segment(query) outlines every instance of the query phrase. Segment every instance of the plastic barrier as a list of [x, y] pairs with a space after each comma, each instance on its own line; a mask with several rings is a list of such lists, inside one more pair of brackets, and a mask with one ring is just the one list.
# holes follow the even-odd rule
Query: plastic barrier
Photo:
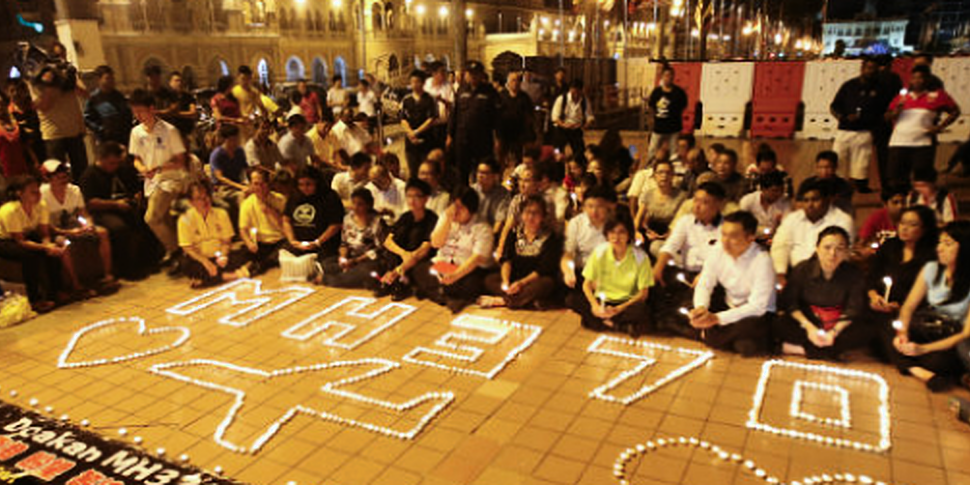
[[755, 68], [752, 107], [752, 119], [750, 133], [751, 137], [791, 138], [795, 132], [798, 107], [800, 103], [805, 72], [805, 62], [773, 62], [756, 64]]
[[803, 139], [809, 139], [830, 140], [834, 138], [837, 127], [837, 121], [830, 113], [830, 105], [842, 84], [848, 80], [859, 75], [861, 68], [861, 60], [824, 60], [822, 61], [809, 61], [806, 65], [801, 99], [805, 107], [805, 116], [802, 130], [796, 134], [796, 138]]
[[[675, 71], [674, 84], [684, 89], [687, 94], [688, 100], [688, 106], [683, 115], [683, 133], [692, 133], [694, 129], [698, 103], [700, 102], [702, 63], [696, 62], [683, 62], [679, 63], [670, 63]], [[656, 81], [655, 85], [659, 84], [659, 80], [662, 73], [662, 68], [658, 64], [656, 72]], [[649, 89], [644, 96], [649, 97], [651, 91]]]
[[970, 57], [953, 57], [949, 58], [939, 58], [934, 61], [932, 68], [933, 73], [944, 82], [945, 90], [956, 102], [964, 113], [959, 119], [944, 132], [939, 135], [939, 142], [963, 142], [970, 138]]
[[755, 64], [751, 62], [740, 62], [736, 63], [704, 63], [701, 81], [701, 100], [703, 104], [704, 119], [701, 128], [701, 133], [708, 136], [737, 137], [743, 135], [746, 106], [751, 99], [754, 81]]

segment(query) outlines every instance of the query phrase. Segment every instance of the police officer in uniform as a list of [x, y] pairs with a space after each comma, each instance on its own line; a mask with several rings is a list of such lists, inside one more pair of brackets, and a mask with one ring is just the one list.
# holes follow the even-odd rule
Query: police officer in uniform
[[493, 86], [488, 82], [484, 67], [479, 61], [469, 61], [466, 67], [466, 83], [461, 86], [456, 96], [454, 109], [449, 124], [447, 146], [451, 149], [453, 158], [457, 164], [460, 176], [459, 185], [468, 185], [471, 175], [481, 161], [494, 155], [494, 133], [498, 116], [499, 97]]

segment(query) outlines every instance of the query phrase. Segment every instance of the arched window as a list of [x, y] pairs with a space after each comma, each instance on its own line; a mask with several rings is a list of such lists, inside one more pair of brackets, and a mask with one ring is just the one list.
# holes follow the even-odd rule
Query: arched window
[[316, 57], [312, 63], [312, 82], [327, 85], [329, 76], [328, 67], [326, 61], [319, 57]]
[[340, 75], [342, 80], [343, 87], [347, 86], [348, 81], [346, 69], [346, 63], [342, 57], [339, 56], [334, 59], [334, 75]]
[[391, 54], [388, 61], [388, 70], [392, 75], [397, 73], [400, 68], [398, 59], [395, 54]]
[[288, 59], [285, 67], [286, 73], [286, 80], [289, 82], [293, 82], [303, 78], [305, 78], [305, 68], [301, 59], [295, 56], [293, 56]]
[[194, 70], [191, 66], [184, 66], [181, 72], [183, 87], [188, 90], [194, 90], [197, 86], [197, 81], [196, 76]]
[[257, 65], [257, 75], [259, 83], [268, 86], [270, 83], [270, 71], [268, 63], [265, 59], [260, 59]]
[[378, 2], [372, 3], [371, 12], [371, 19], [372, 27], [374, 31], [378, 31], [383, 30], [384, 25], [383, 18], [383, 6]]

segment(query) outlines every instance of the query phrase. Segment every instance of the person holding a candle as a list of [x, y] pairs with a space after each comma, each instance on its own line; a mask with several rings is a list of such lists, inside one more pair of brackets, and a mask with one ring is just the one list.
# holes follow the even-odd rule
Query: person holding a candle
[[894, 353], [892, 359], [901, 373], [914, 376], [924, 382], [930, 391], [939, 392], [948, 389], [955, 379], [967, 372], [958, 353], [958, 345], [970, 338], [970, 323], [967, 318], [970, 307], [970, 221], [955, 221], [943, 228], [936, 248], [938, 261], [926, 263], [921, 271], [900, 310], [898, 327], [893, 342]]
[[313, 167], [306, 167], [297, 174], [297, 194], [288, 201], [283, 216], [283, 230], [288, 242], [287, 250], [296, 255], [311, 253], [318, 253], [318, 261], [338, 256], [341, 229], [344, 216], [344, 207], [339, 197], [327, 184], [323, 183], [321, 172]]
[[847, 260], [850, 250], [848, 234], [839, 226], [829, 226], [820, 233], [814, 256], [793, 268], [783, 295], [783, 305], [788, 310], [785, 316], [774, 320], [772, 333], [784, 354], [803, 355], [813, 359], [841, 360], [846, 351], [867, 346], [874, 336], [870, 326], [862, 322], [866, 312], [864, 293], [865, 283], [863, 271]]
[[531, 195], [524, 203], [521, 216], [522, 222], [516, 230], [510, 233], [504, 246], [504, 253], [500, 255], [500, 272], [491, 274], [485, 278], [485, 286], [488, 293], [495, 296], [484, 296], [479, 299], [479, 306], [486, 307], [506, 306], [515, 309], [528, 308], [541, 309], [550, 305], [548, 301], [557, 287], [558, 269], [557, 265], [562, 253], [562, 238], [548, 227], [544, 220], [550, 216], [545, 200], [539, 195]]
[[673, 163], [668, 160], [657, 160], [653, 167], [654, 184], [648, 184], [646, 188], [641, 194], [635, 219], [636, 228], [645, 236], [646, 247], [651, 255], [657, 255], [669, 235], [674, 216], [688, 195], [673, 185], [674, 171]]
[[439, 217], [434, 212], [427, 209], [426, 205], [431, 192], [431, 186], [422, 180], [413, 177], [407, 184], [405, 192], [409, 210], [399, 218], [384, 241], [384, 249], [381, 260], [381, 287], [377, 292], [379, 297], [389, 294], [395, 302], [412, 295], [412, 288], [407, 283], [413, 279], [412, 269], [420, 262], [426, 259], [432, 252], [430, 237]]
[[182, 271], [189, 279], [193, 288], [210, 286], [248, 276], [248, 271], [244, 266], [247, 258], [244, 252], [231, 250], [231, 242], [234, 232], [228, 213], [223, 209], [212, 206], [212, 189], [206, 180], [198, 180], [189, 185], [190, 207], [178, 220], [178, 232], [179, 244], [183, 251]]
[[271, 191], [267, 173], [257, 169], [251, 169], [249, 174], [251, 194], [244, 200], [240, 208], [239, 229], [244, 244], [249, 252], [250, 261], [249, 272], [253, 275], [261, 274], [270, 268], [278, 265], [278, 251], [286, 241], [283, 226], [283, 216], [287, 199], [281, 194]]
[[363, 288], [377, 290], [380, 266], [379, 253], [387, 231], [383, 220], [374, 209], [374, 198], [372, 192], [366, 188], [358, 188], [351, 194], [352, 208], [344, 217], [341, 232], [341, 243], [338, 257], [323, 261], [323, 283], [328, 286], [343, 288]]
[[626, 332], [634, 337], [652, 330], [651, 317], [647, 300], [650, 288], [655, 284], [649, 258], [645, 252], [634, 244], [635, 234], [632, 219], [626, 211], [618, 211], [604, 226], [604, 233], [608, 241], [596, 247], [583, 268], [583, 293], [585, 297], [575, 310], [580, 314], [582, 327], [596, 331], [606, 330]]
[[563, 276], [563, 281], [567, 288], [566, 305], [577, 312], [581, 308], [585, 299], [582, 293], [583, 281], [583, 270], [588, 259], [596, 247], [606, 242], [604, 227], [612, 212], [612, 207], [616, 201], [616, 195], [611, 188], [601, 185], [597, 185], [585, 192], [583, 199], [583, 212], [567, 222], [563, 255], [560, 264], [560, 271]]

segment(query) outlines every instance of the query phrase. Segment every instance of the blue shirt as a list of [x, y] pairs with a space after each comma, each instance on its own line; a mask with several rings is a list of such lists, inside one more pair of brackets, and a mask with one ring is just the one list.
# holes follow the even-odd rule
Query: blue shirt
[[926, 264], [923, 269], [923, 275], [927, 288], [927, 302], [936, 310], [942, 314], [962, 324], [966, 318], [970, 304], [970, 292], [957, 301], [953, 303], [943, 305], [942, 303], [948, 299], [950, 295], [950, 288], [946, 282], [946, 278], [942, 274], [945, 270], [935, 260]]
[[220, 185], [219, 181], [216, 177], [216, 170], [221, 171], [224, 177], [238, 183], [244, 183], [245, 173], [248, 166], [244, 150], [238, 146], [231, 157], [223, 146], [219, 146], [211, 153], [209, 162], [212, 174], [212, 180], [214, 185]]

